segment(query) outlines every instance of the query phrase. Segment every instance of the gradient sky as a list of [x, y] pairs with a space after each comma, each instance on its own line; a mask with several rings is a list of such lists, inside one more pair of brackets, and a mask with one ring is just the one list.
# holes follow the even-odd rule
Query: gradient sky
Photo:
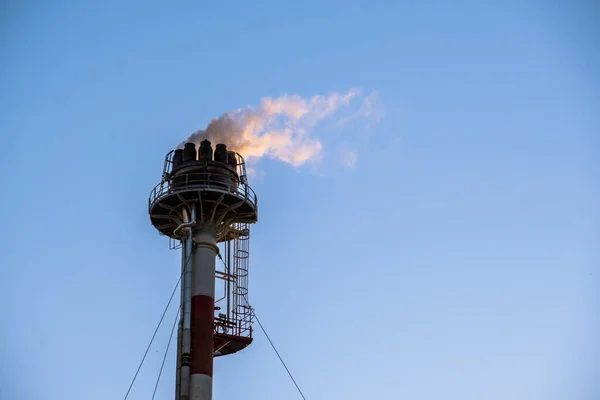
[[[0, 264], [0, 398], [8, 400], [122, 399], [178, 276], [180, 257], [152, 227], [147, 214], [147, 195], [159, 181], [164, 155], [187, 135], [226, 111], [285, 93], [308, 96], [355, 88], [378, 93], [382, 120], [359, 118], [340, 129], [335, 116], [316, 126], [313, 135], [323, 141], [322, 164], [296, 168], [275, 160], [261, 159], [252, 186], [259, 196], [260, 218], [252, 232], [249, 299], [309, 400], [352, 399], [592, 400], [600, 398], [600, 253], [599, 249], [600, 95], [600, 11], [593, 1], [532, 2], [528, 1], [305, 1], [301, 2], [5, 1], [0, 3], [0, 121], [3, 189]], [[254, 345], [236, 355], [215, 361], [214, 399], [280, 400], [300, 398], [262, 333], [256, 330]], [[149, 399], [176, 310], [172, 308], [129, 399]], [[156, 399], [173, 399], [173, 351]], [[350, 169], [339, 162], [340, 150], [357, 151], [356, 165]]]

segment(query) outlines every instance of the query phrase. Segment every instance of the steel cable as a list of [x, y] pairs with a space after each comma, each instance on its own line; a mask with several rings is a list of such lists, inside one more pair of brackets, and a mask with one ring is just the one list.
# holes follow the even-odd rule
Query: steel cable
[[186, 262], [182, 272], [176, 284], [165, 308], [163, 312], [156, 328], [153, 334], [142, 358], [139, 364], [135, 374], [132, 380], [125, 396], [123, 400], [127, 400], [132, 388], [144, 362], [155, 338], [158, 331], [162, 323], [179, 285], [184, 274], [188, 264], [191, 257], [191, 253]]
[[178, 321], [179, 315], [180, 310], [178, 310], [176, 314], [176, 315], [171, 332], [164, 355], [159, 373], [157, 378], [152, 397], [152, 400], [154, 400], [164, 366], [168, 353], [172, 339], [174, 331]]
[[[294, 384], [301, 397], [306, 400], [306, 398], [295, 379], [271, 339], [257, 316], [255, 311], [250, 305], [248, 299], [244, 294], [243, 298], [247, 305], [250, 309], [253, 316], [256, 320], [263, 333], [267, 339], [286, 371], [288, 375]], [[219, 254], [219, 257], [227, 269], [224, 261]]]

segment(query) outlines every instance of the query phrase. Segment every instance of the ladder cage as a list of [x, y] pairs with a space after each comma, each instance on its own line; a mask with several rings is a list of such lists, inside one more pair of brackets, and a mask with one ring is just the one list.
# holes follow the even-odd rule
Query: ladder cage
[[249, 305], [248, 300], [249, 241], [250, 237], [249, 224], [245, 223], [233, 223], [221, 232], [223, 239], [219, 246], [223, 263], [219, 263], [216, 273], [216, 277], [220, 283], [217, 287], [215, 303], [215, 333], [248, 338], [252, 338], [252, 309]]

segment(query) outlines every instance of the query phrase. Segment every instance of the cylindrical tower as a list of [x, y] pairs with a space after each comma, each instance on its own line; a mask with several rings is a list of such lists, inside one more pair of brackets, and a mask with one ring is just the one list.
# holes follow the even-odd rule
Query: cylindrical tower
[[[205, 139], [198, 147], [193, 143], [186, 143], [182, 149], [175, 150], [167, 154], [161, 183], [154, 188], [149, 198], [149, 211], [151, 222], [159, 232], [180, 243], [182, 251], [181, 319], [178, 332], [176, 387], [176, 400], [212, 400], [213, 357], [232, 354], [248, 346], [252, 342], [251, 310], [247, 302], [247, 243], [249, 236], [248, 225], [257, 221], [257, 197], [247, 183], [244, 160], [239, 154], [227, 150], [226, 144], [218, 144], [213, 154], [212, 144]], [[215, 277], [224, 281], [225, 295], [217, 300], [227, 304], [226, 313], [219, 313], [215, 319], [215, 311], [222, 308], [215, 305]], [[219, 243], [226, 251], [223, 272], [216, 269], [216, 257], [223, 259], [219, 249]]]

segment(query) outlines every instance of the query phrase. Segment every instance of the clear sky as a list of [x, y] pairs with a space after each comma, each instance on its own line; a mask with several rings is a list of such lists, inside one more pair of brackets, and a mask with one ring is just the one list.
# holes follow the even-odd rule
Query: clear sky
[[[181, 258], [148, 222], [147, 195], [160, 180], [163, 156], [186, 136], [223, 112], [287, 93], [306, 97], [358, 88], [375, 96], [379, 118], [358, 118], [340, 127], [338, 114], [322, 121], [311, 133], [324, 144], [320, 164], [295, 167], [269, 158], [260, 159], [252, 186], [259, 196], [260, 220], [252, 232], [249, 298], [308, 399], [594, 400], [600, 398], [600, 253], [599, 249], [600, 153], [600, 11], [594, 1], [354, 1], [100, 2], [94, 1], [0, 2], [0, 128], [3, 228], [0, 232], [0, 398], [8, 400], [122, 399], [177, 277]], [[215, 361], [214, 399], [300, 399], [263, 335], [257, 329], [253, 346], [236, 355]], [[175, 312], [172, 307], [130, 398], [149, 400]], [[156, 398], [172, 400], [174, 376], [172, 352]], [[344, 166], [339, 158], [341, 152], [356, 151], [355, 166]]]

